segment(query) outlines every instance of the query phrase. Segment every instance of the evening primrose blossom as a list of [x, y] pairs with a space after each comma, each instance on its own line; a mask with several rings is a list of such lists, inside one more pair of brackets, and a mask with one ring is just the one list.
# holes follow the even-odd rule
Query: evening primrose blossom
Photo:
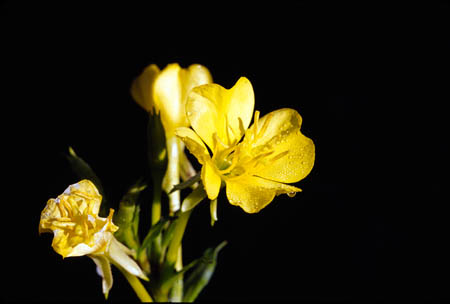
[[148, 112], [152, 113], [160, 114], [161, 118], [166, 134], [172, 134], [177, 127], [185, 126], [189, 126], [185, 113], [185, 107], [188, 93], [194, 87], [212, 82], [212, 76], [207, 68], [199, 64], [193, 64], [186, 68], [182, 68], [176, 62], [168, 65], [161, 71], [155, 63], [147, 66], [144, 70], [133, 82], [131, 88], [131, 92], [132, 96], [138, 104]]
[[148, 279], [136, 262], [130, 257], [134, 253], [114, 238], [113, 233], [119, 229], [112, 221], [114, 210], [110, 209], [109, 217], [103, 218], [98, 216], [102, 197], [93, 183], [88, 180], [83, 180], [75, 184], [69, 186], [64, 192], [55, 199], [48, 200], [46, 207], [42, 210], [39, 226], [39, 233], [46, 232], [52, 232], [54, 236], [52, 243], [54, 250], [63, 257], [89, 256], [96, 264], [98, 273], [102, 278], [103, 292], [106, 298], [113, 283], [110, 262], [120, 269], [148, 281]]
[[[189, 123], [185, 111], [186, 103], [188, 94], [192, 88], [200, 85], [207, 84], [212, 82], [212, 76], [207, 68], [199, 64], [193, 64], [186, 68], [182, 68], [176, 63], [172, 63], [167, 65], [161, 72], [155, 64], [149, 65], [133, 82], [131, 88], [131, 94], [134, 100], [142, 107], [151, 114], [159, 114], [165, 133], [168, 160], [167, 169], [163, 180], [162, 187], [168, 194], [172, 188], [180, 182], [180, 168], [190, 168], [190, 164], [187, 159], [183, 154], [184, 148], [183, 142], [178, 139], [175, 135], [176, 128], [181, 127], [188, 127]], [[180, 207], [180, 192], [174, 192], [169, 194], [169, 205], [171, 213], [176, 212]]]
[[[186, 108], [187, 117], [193, 129], [183, 127], [176, 129], [176, 135], [180, 137], [202, 166], [201, 179], [207, 195], [210, 200], [217, 199], [222, 183], [226, 184], [226, 195], [231, 204], [240, 206], [243, 210], [249, 213], [254, 213], [258, 212], [272, 201], [276, 195], [285, 193], [291, 196], [302, 189], [286, 184], [298, 182], [309, 174], [314, 164], [315, 148], [312, 140], [304, 136], [300, 131], [302, 119], [298, 112], [292, 109], [285, 108], [274, 111], [260, 118], [260, 114], [257, 110], [254, 115], [254, 124], [249, 128], [254, 108], [254, 93], [250, 81], [242, 76], [229, 91], [217, 84], [207, 84], [193, 88], [188, 97]], [[212, 152], [212, 158], [208, 149]]]

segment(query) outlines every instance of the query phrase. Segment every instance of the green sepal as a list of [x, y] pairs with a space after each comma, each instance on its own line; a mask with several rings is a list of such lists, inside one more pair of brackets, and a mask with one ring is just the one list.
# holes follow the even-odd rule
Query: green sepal
[[186, 188], [191, 187], [191, 186], [199, 181], [200, 181], [201, 175], [199, 171], [198, 173], [187, 180], [183, 182], [173, 186], [173, 187], [169, 192], [168, 194], [170, 194], [174, 192], [174, 191], [186, 189]]
[[104, 217], [108, 214], [109, 210], [106, 199], [102, 183], [89, 164], [76, 154], [73, 148], [69, 146], [68, 151], [69, 149], [69, 154], [65, 155], [68, 160], [70, 165], [72, 169], [79, 179], [87, 179], [94, 183], [102, 197], [102, 201], [101, 208], [99, 214]]
[[185, 284], [183, 302], [193, 302], [197, 297], [203, 289], [209, 282], [215, 270], [217, 262], [217, 257], [219, 252], [227, 243], [225, 240], [214, 249], [212, 248], [208, 248], [200, 259], [195, 268], [186, 280]]
[[119, 226], [119, 230], [115, 233], [115, 237], [120, 241], [124, 243], [129, 247], [135, 250], [139, 250], [139, 239], [138, 232], [139, 218], [140, 208], [137, 203], [139, 195], [147, 186], [141, 178], [137, 182], [130, 187], [120, 202], [118, 211], [114, 217], [114, 223]]

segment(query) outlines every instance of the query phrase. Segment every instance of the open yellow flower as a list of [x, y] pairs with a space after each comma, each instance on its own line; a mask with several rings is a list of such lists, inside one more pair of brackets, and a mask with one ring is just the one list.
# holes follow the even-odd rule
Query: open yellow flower
[[75, 184], [71, 185], [56, 199], [50, 199], [41, 214], [39, 229], [39, 233], [46, 232], [53, 232], [54, 236], [52, 243], [54, 250], [63, 257], [90, 256], [97, 266], [97, 271], [102, 277], [103, 292], [106, 297], [113, 284], [110, 263], [135, 276], [149, 280], [134, 260], [130, 256], [133, 252], [114, 238], [113, 233], [119, 229], [112, 221], [114, 210], [110, 208], [110, 214], [106, 219], [98, 216], [102, 197], [93, 183], [88, 180], [83, 180]]
[[131, 88], [131, 93], [136, 102], [147, 111], [151, 113], [161, 113], [161, 118], [166, 134], [172, 134], [177, 127], [185, 126], [189, 125], [186, 117], [185, 110], [187, 95], [192, 88], [203, 84], [212, 83], [212, 78], [210, 72], [206, 67], [198, 64], [191, 64], [187, 69], [181, 68], [178, 63], [173, 63], [166, 66], [161, 72], [155, 64], [149, 65], [133, 82]]
[[[202, 165], [201, 178], [208, 197], [211, 201], [217, 198], [223, 180], [226, 186], [227, 198], [231, 204], [240, 206], [245, 212], [254, 213], [258, 212], [272, 201], [276, 195], [286, 193], [292, 195], [302, 190], [296, 187], [284, 183], [295, 183], [307, 176], [313, 167], [315, 155], [315, 148], [312, 140], [304, 136], [300, 131], [302, 119], [297, 111], [286, 108], [274, 111], [259, 119], [259, 111], [255, 112], [253, 125], [249, 128], [254, 108], [254, 93], [250, 81], [242, 76], [233, 87], [228, 90], [217, 84], [208, 84], [196, 87], [190, 92], [186, 106], [186, 113], [193, 129], [184, 127], [176, 129], [176, 134], [182, 139], [190, 151]], [[207, 148], [212, 152], [212, 158]]]

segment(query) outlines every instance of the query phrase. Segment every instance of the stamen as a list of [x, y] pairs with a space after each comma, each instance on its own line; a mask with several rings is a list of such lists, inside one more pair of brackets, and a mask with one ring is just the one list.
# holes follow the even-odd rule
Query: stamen
[[225, 120], [225, 126], [226, 136], [228, 141], [228, 145], [229, 144], [231, 145], [232, 143], [228, 129], [229, 127], [228, 117], [225, 115], [224, 114]]
[[256, 137], [256, 139], [261, 138], [259, 137], [263, 136], [267, 129], [269, 124], [269, 122], [271, 119], [273, 115], [273, 112], [272, 112], [268, 114], [261, 129], [258, 133]]
[[240, 146], [236, 146], [232, 148], [235, 149], [234, 153], [234, 157], [233, 157], [231, 165], [226, 169], [220, 171], [221, 174], [226, 174], [231, 172], [236, 166], [238, 162], [239, 157], [238, 156], [240, 150]]
[[240, 133], [238, 139], [239, 141], [242, 137], [243, 135], [244, 137], [245, 132], [245, 128], [242, 120], [241, 117], [238, 117], [239, 125], [239, 129]]
[[287, 150], [285, 151], [280, 153], [274, 156], [271, 160], [273, 162], [280, 159], [289, 153], [289, 150]]

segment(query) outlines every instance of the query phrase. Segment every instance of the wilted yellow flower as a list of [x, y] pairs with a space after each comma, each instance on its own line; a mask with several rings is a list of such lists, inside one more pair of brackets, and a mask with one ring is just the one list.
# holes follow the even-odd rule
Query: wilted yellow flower
[[[248, 213], [257, 213], [273, 200], [276, 195], [286, 193], [292, 195], [302, 190], [296, 187], [285, 184], [297, 182], [307, 176], [313, 167], [315, 155], [315, 148], [312, 140], [304, 136], [300, 131], [302, 119], [296, 110], [286, 108], [274, 111], [259, 119], [259, 111], [255, 112], [253, 125], [249, 128], [254, 108], [254, 95], [252, 85], [247, 78], [241, 77], [234, 86], [228, 90], [216, 84], [207, 84], [194, 88], [189, 95], [186, 107], [187, 115], [193, 129], [187, 128], [177, 128], [176, 133], [184, 142], [190, 151], [199, 161], [202, 165], [201, 178], [209, 199], [213, 200], [217, 198], [223, 180], [226, 186], [227, 198], [231, 204], [240, 206]], [[211, 156], [206, 146], [208, 146], [213, 155]]]
[[110, 265], [112, 263], [135, 276], [147, 280], [146, 276], [130, 256], [133, 252], [115, 239], [113, 233], [119, 229], [112, 221], [114, 210], [110, 208], [110, 214], [106, 219], [98, 216], [102, 197], [93, 183], [88, 180], [83, 180], [75, 184], [71, 185], [56, 199], [50, 199], [42, 212], [39, 227], [39, 233], [46, 232], [53, 232], [54, 236], [51, 247], [64, 258], [86, 255], [93, 259], [97, 266], [97, 270], [103, 279], [103, 293], [107, 296], [113, 282]]
[[160, 113], [162, 122], [166, 133], [173, 134], [175, 128], [189, 125], [186, 117], [185, 110], [187, 95], [192, 88], [204, 84], [211, 83], [212, 79], [211, 75], [207, 68], [198, 64], [194, 64], [185, 69], [180, 67], [178, 63], [173, 63], [166, 66], [161, 72], [154, 63], [145, 68], [141, 75], [134, 80], [131, 87], [131, 93], [136, 102], [147, 111], [151, 113]]

